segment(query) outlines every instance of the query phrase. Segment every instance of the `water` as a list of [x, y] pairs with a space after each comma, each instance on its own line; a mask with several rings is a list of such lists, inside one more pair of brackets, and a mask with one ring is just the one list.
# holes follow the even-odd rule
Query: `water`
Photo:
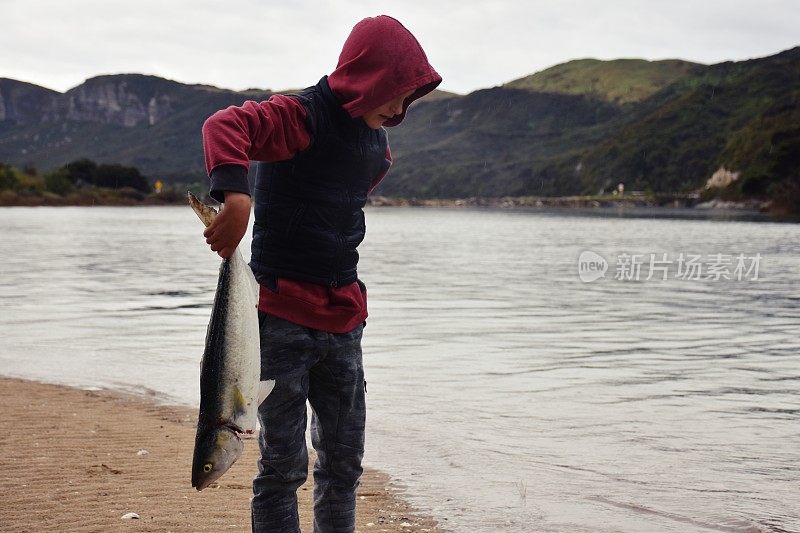
[[[800, 341], [796, 335], [800, 321], [800, 225], [734, 220], [631, 218], [580, 212], [379, 208], [368, 210], [368, 238], [362, 248], [361, 276], [369, 286], [370, 313], [364, 339], [368, 392], [367, 464], [390, 472], [414, 504], [436, 515], [454, 531], [668, 531], [800, 531]], [[204, 247], [200, 223], [188, 207], [122, 208], [0, 208], [0, 273], [0, 374], [75, 385], [108, 387], [157, 395], [167, 401], [197, 405], [200, 358], [219, 260]], [[613, 280], [619, 253], [650, 253], [760, 256], [758, 280], [679, 280]], [[582, 284], [576, 262], [585, 249], [599, 253], [611, 263], [604, 279]]]

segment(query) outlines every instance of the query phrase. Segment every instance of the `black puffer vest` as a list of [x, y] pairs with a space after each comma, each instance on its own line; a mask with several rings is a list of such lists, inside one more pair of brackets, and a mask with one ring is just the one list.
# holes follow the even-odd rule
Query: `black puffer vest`
[[255, 208], [251, 266], [258, 280], [264, 284], [275, 277], [283, 277], [336, 287], [357, 281], [358, 245], [362, 242], [366, 230], [363, 211], [371, 182], [389, 168], [386, 158], [387, 139], [384, 129], [372, 130], [360, 119], [352, 119], [340, 105], [328, 86], [327, 77], [323, 77], [318, 84], [295, 95], [307, 111], [306, 125], [311, 136], [311, 145], [290, 160], [278, 162], [258, 162], [254, 194]]

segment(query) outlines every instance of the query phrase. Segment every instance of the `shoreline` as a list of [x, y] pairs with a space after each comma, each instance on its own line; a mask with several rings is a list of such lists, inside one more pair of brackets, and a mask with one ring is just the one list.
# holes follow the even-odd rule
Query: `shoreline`
[[[702, 200], [696, 194], [672, 194], [640, 195], [632, 194], [627, 196], [567, 196], [551, 197], [527, 196], [444, 198], [423, 198], [389, 197], [377, 195], [368, 197], [367, 205], [374, 207], [446, 207], [451, 208], [474, 207], [503, 208], [664, 208], [710, 210], [749, 210], [768, 213], [773, 207], [770, 202], [756, 199], [729, 201], [718, 199]], [[161, 206], [182, 205], [186, 203], [185, 195], [170, 193], [163, 196], [151, 195], [139, 199], [123, 196], [72, 195], [64, 197], [50, 194], [42, 196], [0, 196], [0, 207], [35, 207], [44, 206], [53, 207], [70, 206], [77, 207], [100, 206]]]
[[[256, 469], [258, 448], [256, 438], [245, 439], [245, 453], [223, 477], [201, 493], [190, 487], [191, 458], [194, 445], [196, 408], [158, 404], [153, 399], [111, 390], [88, 390], [0, 376], [0, 398], [6, 411], [0, 422], [0, 461], [6, 473], [0, 485], [7, 501], [0, 512], [0, 523], [15, 531], [67, 530], [208, 531], [246, 531], [250, 530], [249, 501], [252, 493], [251, 481]], [[356, 532], [397, 532], [401, 531], [442, 532], [435, 519], [412, 509], [392, 487], [390, 475], [365, 467], [358, 493]], [[310, 464], [308, 481], [298, 491], [302, 530], [311, 530], [312, 468]], [[134, 512], [140, 519], [122, 519], [123, 514]], [[311, 447], [310, 462], [316, 457]]]
[[550, 197], [532, 196], [480, 197], [426, 199], [374, 196], [369, 198], [368, 205], [375, 206], [414, 207], [454, 207], [525, 208], [634, 208], [664, 208], [709, 210], [720, 209], [735, 209], [765, 211], [771, 208], [769, 202], [753, 199], [738, 201], [725, 201], [717, 199], [702, 202], [698, 195], [688, 194], [662, 194], [649, 196], [632, 194], [627, 196], [559, 196]]

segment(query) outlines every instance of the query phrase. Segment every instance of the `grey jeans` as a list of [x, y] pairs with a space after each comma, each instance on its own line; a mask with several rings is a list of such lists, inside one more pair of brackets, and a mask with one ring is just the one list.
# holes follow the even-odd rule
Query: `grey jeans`
[[299, 325], [259, 311], [261, 347], [261, 380], [275, 379], [275, 387], [259, 408], [258, 416], [262, 428], [259, 437], [260, 457], [257, 475], [253, 482], [252, 527], [254, 532], [276, 532], [287, 533], [300, 532], [296, 491], [307, 479], [308, 455], [305, 436], [307, 420], [306, 399], [312, 407], [311, 439], [318, 456], [314, 468], [314, 533], [353, 532], [355, 527], [356, 490], [362, 470], [365, 422], [365, 386], [361, 346], [363, 324], [344, 334], [329, 333]]

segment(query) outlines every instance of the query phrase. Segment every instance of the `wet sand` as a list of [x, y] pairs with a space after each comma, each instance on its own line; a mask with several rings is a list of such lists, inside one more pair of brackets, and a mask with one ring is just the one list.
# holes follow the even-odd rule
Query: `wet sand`
[[[158, 405], [146, 398], [105, 391], [89, 391], [12, 379], [0, 378], [0, 399], [3, 414], [0, 418], [0, 491], [4, 500], [0, 510], [0, 529], [19, 532], [60, 531], [250, 531], [249, 502], [257, 457], [257, 442], [253, 439], [245, 440], [245, 454], [217, 483], [199, 493], [190, 486], [190, 469], [194, 440], [196, 413], [194, 409]], [[366, 470], [359, 490], [357, 532], [442, 531], [431, 518], [419, 515], [389, 487], [389, 477], [378, 471]], [[309, 473], [309, 480], [299, 491], [301, 526], [304, 531], [311, 531], [311, 505], [312, 477]], [[126, 513], [137, 513], [140, 519], [121, 519]]]

